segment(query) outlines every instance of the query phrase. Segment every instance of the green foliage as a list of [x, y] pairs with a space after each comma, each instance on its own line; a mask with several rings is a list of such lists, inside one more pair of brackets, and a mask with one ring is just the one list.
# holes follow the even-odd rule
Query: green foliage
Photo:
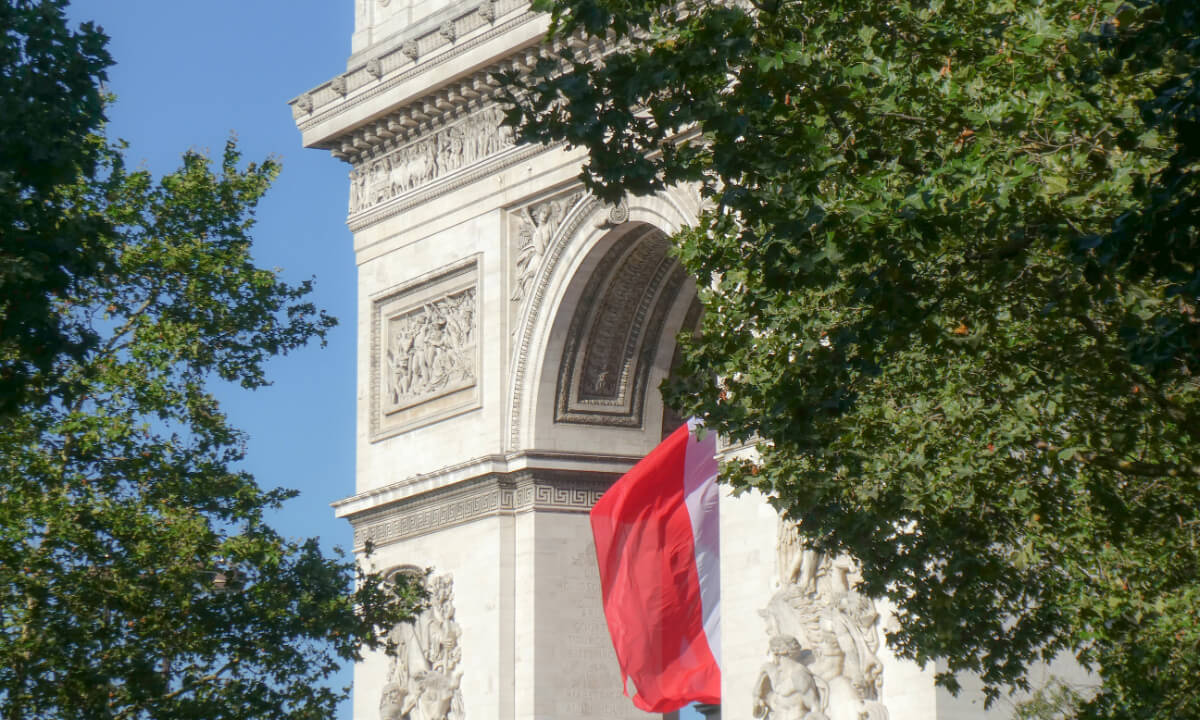
[[263, 489], [239, 467], [245, 438], [228, 423], [210, 389], [214, 382], [233, 382], [250, 389], [265, 385], [264, 363], [325, 334], [335, 322], [306, 300], [311, 283], [290, 284], [252, 262], [250, 234], [255, 206], [279, 170], [274, 161], [244, 166], [232, 142], [217, 161], [189, 152], [177, 171], [159, 179], [124, 168], [120, 149], [95, 134], [102, 111], [95, 84], [107, 62], [103, 37], [86, 25], [78, 34], [67, 31], [60, 3], [13, 0], [0, 7], [4, 43], [0, 65], [0, 304], [3, 407], [0, 411], [0, 716], [6, 720], [329, 718], [345, 693], [324, 686], [331, 673], [366, 647], [384, 646], [383, 632], [421, 606], [421, 586], [356, 572], [354, 562], [325, 556], [315, 542], [283, 539], [263, 519], [294, 492]]
[[657, 3], [652, 0], [557, 0], [552, 32], [607, 39], [602, 61], [567, 50], [538, 66], [531, 81], [506, 76], [523, 139], [585, 147], [584, 183], [606, 199], [694, 182], [711, 202], [698, 224], [676, 235], [679, 258], [700, 279], [705, 315], [698, 336], [682, 338], [684, 360], [668, 399], [738, 441], [759, 440], [762, 461], [725, 468], [726, 482], [764, 491], [824, 548], [850, 551], [864, 562], [865, 591], [892, 599], [902, 628], [888, 638], [904, 656], [945, 660], [951, 672], [980, 673], [993, 698], [1007, 686], [1024, 687], [1027, 664], [1066, 650], [1101, 673], [1104, 688], [1076, 711], [1086, 718], [1200, 718], [1200, 287], [1200, 88], [1200, 22], [1194, 2], [827, 0], [755, 4]]
[[108, 230], [102, 217], [73, 210], [64, 192], [80, 177], [91, 177], [95, 171], [100, 147], [88, 137], [98, 130], [103, 119], [103, 100], [99, 85], [111, 60], [104, 46], [106, 38], [88, 23], [75, 32], [66, 25], [64, 14], [65, 0], [7, 0], [0, 4], [0, 414], [12, 411], [34, 373], [46, 371], [61, 352], [79, 353], [91, 338], [71, 336], [61, 325], [52, 305], [54, 295], [66, 291], [78, 276], [94, 273], [104, 259], [97, 242]]
[[1014, 720], [1063, 720], [1074, 716], [1082, 699], [1081, 694], [1060, 680], [1052, 677], [1045, 685], [1036, 689], [1028, 699], [1017, 704], [1013, 716]]
[[407, 615], [420, 602], [418, 587], [401, 587], [398, 601], [376, 576], [361, 576], [353, 594], [354, 564], [324, 557], [314, 541], [286, 541], [263, 522], [263, 514], [295, 493], [262, 489], [235, 465], [243, 456], [243, 438], [227, 421], [207, 387], [215, 377], [251, 388], [264, 384], [263, 362], [324, 334], [334, 321], [303, 301], [310, 284], [289, 285], [251, 262], [249, 233], [254, 206], [279, 169], [272, 161], [239, 169], [240, 157], [231, 142], [216, 169], [205, 156], [188, 153], [180, 169], [156, 182], [144, 171], [127, 173], [115, 151], [105, 151], [102, 180], [81, 180], [70, 194], [72, 205], [103, 214], [115, 230], [104, 249], [109, 259], [106, 273], [77, 281], [52, 304], [64, 327], [99, 338], [81, 358], [63, 354], [53, 368], [49, 402], [29, 402], [4, 421], [0, 442], [0, 714], [6, 718], [327, 718], [341, 695], [320, 682], [366, 645], [379, 646], [379, 631]]

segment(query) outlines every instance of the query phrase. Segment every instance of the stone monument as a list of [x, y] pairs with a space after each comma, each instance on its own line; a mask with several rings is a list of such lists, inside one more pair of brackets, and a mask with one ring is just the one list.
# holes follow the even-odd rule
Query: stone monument
[[[657, 389], [673, 365], [676, 335], [698, 321], [695, 283], [669, 253], [667, 235], [697, 218], [701, 198], [687, 187], [607, 206], [585, 192], [577, 180], [582, 154], [555, 147], [517, 145], [502, 120], [493, 73], [531, 69], [542, 49], [549, 20], [519, 0], [354, 0], [356, 26], [346, 70], [290, 102], [305, 147], [326, 149], [349, 165], [349, 216], [358, 270], [357, 468], [353, 495], [335, 504], [337, 514], [351, 522], [361, 560], [381, 572], [428, 574], [431, 604], [418, 618], [393, 630], [397, 655], [370, 654], [355, 668], [355, 720], [630, 720], [644, 716], [624, 695], [601, 609], [598, 575], [586, 512], [605, 489], [682, 421], [664, 407]], [[882, 641], [889, 609], [854, 591], [855, 564], [806, 551], [760, 496], [722, 498], [723, 715], [730, 720], [862, 720], [975, 717], [983, 711], [976, 697], [951, 698], [933, 687], [933, 670], [895, 659]]]

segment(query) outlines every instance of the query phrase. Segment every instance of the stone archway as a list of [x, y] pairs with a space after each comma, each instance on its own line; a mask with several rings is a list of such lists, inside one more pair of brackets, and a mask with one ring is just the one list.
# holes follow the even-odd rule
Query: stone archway
[[[510, 445], [513, 449], [568, 448], [595, 449], [597, 437], [608, 436], [627, 454], [642, 455], [660, 439], [664, 408], [657, 389], [675, 359], [675, 333], [696, 321], [695, 283], [669, 251], [668, 234], [695, 218], [695, 208], [684, 198], [669, 195], [640, 199], [613, 208], [577, 191], [549, 200], [566, 206], [527, 289], [519, 289], [520, 305], [514, 309], [514, 346], [511, 381]], [[516, 230], [528, 234], [535, 218], [550, 218], [553, 214], [536, 215], [525, 208], [512, 212], [525, 220], [525, 230]]]

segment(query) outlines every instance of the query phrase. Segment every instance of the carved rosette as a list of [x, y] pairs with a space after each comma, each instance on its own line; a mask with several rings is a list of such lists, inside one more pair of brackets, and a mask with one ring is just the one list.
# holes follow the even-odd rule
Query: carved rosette
[[834, 557], [807, 548], [794, 523], [780, 519], [778, 547], [778, 588], [761, 614], [766, 622], [769, 639], [768, 656], [755, 684], [752, 708], [754, 717], [766, 720], [888, 720], [888, 712], [881, 702], [882, 666], [878, 656], [880, 638], [879, 615], [872, 600], [854, 590], [858, 579], [856, 563], [846, 556]]
[[402, 286], [375, 300], [373, 306], [371, 417], [373, 439], [378, 439], [476, 407], [479, 402], [478, 381], [480, 370], [478, 259], [473, 258]]
[[623, 224], [629, 220], [629, 206], [627, 200], [623, 198], [617, 203], [608, 205], [608, 212], [601, 220], [597, 222], [596, 226], [603, 229], [610, 229], [619, 225]]
[[380, 720], [463, 720], [464, 712], [461, 688], [461, 650], [459, 644], [461, 630], [455, 618], [452, 575], [430, 576], [426, 582], [430, 604], [413, 621], [398, 623], [389, 634], [389, 640], [397, 650], [391, 660], [386, 682], [380, 698]]

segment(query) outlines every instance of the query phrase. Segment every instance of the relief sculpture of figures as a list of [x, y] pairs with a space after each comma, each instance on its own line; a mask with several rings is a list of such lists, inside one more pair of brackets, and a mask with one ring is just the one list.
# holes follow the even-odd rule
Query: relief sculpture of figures
[[458, 667], [461, 660], [461, 651], [458, 643], [461, 631], [455, 617], [452, 593], [453, 584], [451, 575], [441, 575], [428, 578], [429, 606], [413, 621], [399, 623], [389, 634], [389, 641], [395, 646], [396, 654], [392, 659], [380, 702], [380, 720], [463, 720], [464, 712], [460, 687], [462, 674]]
[[387, 404], [393, 408], [406, 407], [441, 393], [472, 385], [476, 380], [475, 288], [470, 288], [426, 303], [420, 307], [392, 318], [388, 321], [386, 358]]
[[489, 107], [433, 134], [379, 156], [361, 160], [350, 174], [351, 188], [349, 212], [353, 214], [368, 209], [427, 183], [434, 179], [475, 163], [514, 145], [515, 141], [512, 129], [502, 125], [503, 113], [498, 108]]
[[512, 301], [519, 303], [527, 296], [531, 285], [557, 225], [563, 213], [563, 202], [550, 200], [520, 210], [521, 223], [518, 235]]
[[753, 700], [753, 716], [765, 720], [887, 720], [889, 714], [881, 701], [882, 667], [877, 655], [879, 648], [879, 616], [872, 601], [855, 590], [857, 565], [849, 557], [835, 557], [807, 548], [795, 524], [781, 519], [777, 546], [778, 588], [761, 614], [767, 625], [769, 640], [769, 659], [760, 672]]

